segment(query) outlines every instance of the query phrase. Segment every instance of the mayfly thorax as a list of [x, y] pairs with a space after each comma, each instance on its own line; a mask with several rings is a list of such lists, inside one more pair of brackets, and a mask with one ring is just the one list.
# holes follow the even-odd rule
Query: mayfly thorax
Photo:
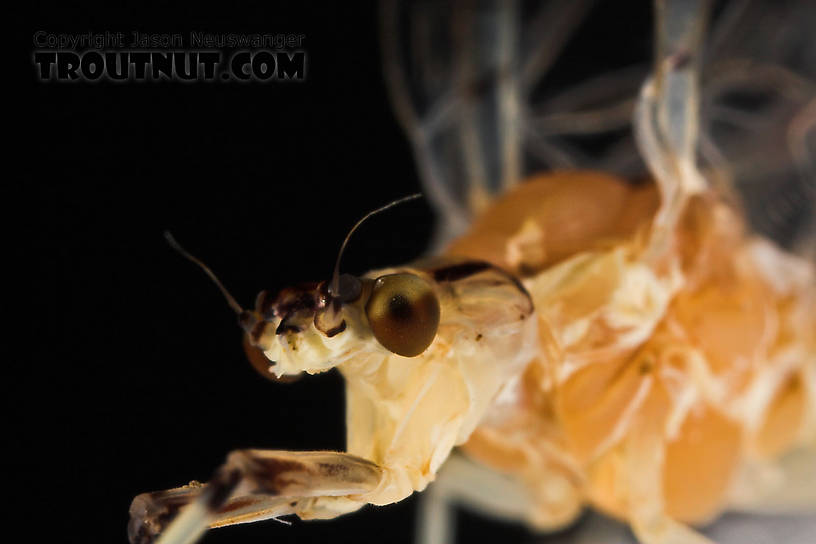
[[[707, 36], [724, 51], [729, 43], [720, 25], [708, 30], [708, 7], [705, 1], [657, 0], [655, 62], [630, 109], [610, 108], [604, 116], [534, 115], [525, 102], [548, 62], [544, 49], [525, 50], [517, 3], [492, 3], [478, 20], [471, 11], [441, 10], [441, 21], [457, 21], [449, 46], [455, 70], [422, 72], [429, 80], [407, 85], [411, 62], [400, 48], [400, 17], [428, 22], [428, 5], [408, 14], [393, 1], [382, 6], [386, 76], [398, 116], [408, 133], [429, 197], [444, 219], [435, 256], [354, 277], [340, 273], [340, 256], [329, 280], [261, 293], [252, 309], [243, 309], [202, 263], [171, 242], [212, 277], [238, 315], [252, 364], [264, 375], [282, 380], [337, 368], [346, 383], [347, 452], [252, 450], [233, 451], [208, 483], [139, 495], [131, 505], [130, 542], [192, 543], [208, 528], [295, 514], [303, 519], [332, 518], [369, 504], [386, 505], [425, 489], [419, 538], [427, 544], [450, 541], [449, 503], [462, 503], [548, 531], [566, 526], [587, 506], [629, 523], [641, 543], [711, 542], [691, 527], [706, 523], [728, 508], [778, 508], [813, 511], [815, 482], [788, 471], [780, 456], [794, 450], [812, 460], [816, 439], [816, 275], [814, 262], [753, 231], [753, 210], [739, 205], [730, 186], [760, 174], [727, 156], [737, 145], [723, 144], [714, 119], [730, 106], [716, 103], [744, 72], [706, 72], [704, 48]], [[565, 125], [588, 131], [631, 121], [637, 148], [622, 155], [641, 159], [649, 173], [627, 177], [611, 161], [585, 170], [565, 158], [571, 151], [546, 139]], [[804, 77], [785, 96], [790, 158], [776, 162], [774, 174], [800, 181], [806, 210], [816, 202], [814, 158], [806, 141], [816, 126], [816, 84]], [[743, 12], [721, 14], [733, 33]], [[487, 20], [491, 22], [491, 40], [474, 39]], [[800, 239], [805, 248], [814, 241], [806, 226]]]

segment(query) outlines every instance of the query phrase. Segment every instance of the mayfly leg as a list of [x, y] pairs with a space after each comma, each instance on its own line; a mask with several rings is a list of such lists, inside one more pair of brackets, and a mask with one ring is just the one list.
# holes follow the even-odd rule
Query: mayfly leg
[[688, 197], [705, 189], [706, 183], [696, 164], [699, 122], [699, 68], [703, 37], [708, 11], [708, 2], [704, 0], [657, 0], [656, 5], [656, 25], [657, 49], [653, 74], [642, 87], [635, 113], [635, 126], [637, 142], [650, 170], [656, 179], [661, 195], [661, 207], [655, 219], [649, 257], [657, 258], [666, 251], [673, 230]]
[[502, 519], [524, 520], [532, 500], [527, 489], [519, 482], [478, 464], [461, 454], [453, 454], [446, 462], [437, 477], [421, 495], [417, 523], [417, 544], [443, 544], [456, 542], [455, 525], [455, 506], [463, 506], [473, 511], [492, 517]]
[[198, 540], [208, 528], [271, 518], [289, 514], [314, 514], [314, 501], [323, 498], [338, 498], [363, 495], [376, 489], [383, 475], [382, 468], [367, 460], [342, 452], [294, 452], [270, 450], [239, 450], [231, 453], [208, 484], [200, 486], [193, 485], [163, 492], [149, 493], [136, 497], [131, 508], [129, 535], [132, 544], [190, 544]]
[[[209, 484], [193, 483], [178, 488], [141, 494], [134, 498], [130, 508], [130, 520], [128, 528], [129, 541], [134, 544], [147, 544], [153, 541], [166, 530], [173, 520], [183, 508], [197, 500], [208, 488]], [[290, 498], [258, 496], [234, 497], [224, 503], [211, 518], [208, 524], [209, 528], [219, 527], [274, 518], [294, 513]]]

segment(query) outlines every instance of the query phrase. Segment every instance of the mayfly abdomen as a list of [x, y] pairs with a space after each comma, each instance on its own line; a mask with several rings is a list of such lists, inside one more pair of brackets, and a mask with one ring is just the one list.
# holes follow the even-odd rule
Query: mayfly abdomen
[[[587, 502], [619, 518], [632, 520], [639, 505], [630, 492], [641, 488], [639, 501], [659, 501], [670, 518], [691, 524], [707, 521], [732, 502], [741, 469], [772, 458], [813, 436], [813, 362], [816, 355], [816, 317], [807, 310], [816, 300], [816, 284], [812, 265], [747, 232], [740, 215], [710, 192], [690, 198], [674, 231], [669, 252], [654, 262], [645, 258], [657, 198], [651, 185], [634, 186], [594, 172], [564, 172], [532, 179], [498, 201], [477, 220], [471, 232], [452, 243], [450, 252], [492, 260], [523, 277], [537, 310], [541, 351], [515, 388], [515, 402], [500, 404], [464, 447], [474, 458], [525, 481], [538, 499], [527, 514], [530, 522], [549, 528], [569, 522]], [[654, 470], [631, 471], [631, 450], [649, 451], [665, 459]], [[571, 205], [569, 212], [558, 213], [566, 193]]]

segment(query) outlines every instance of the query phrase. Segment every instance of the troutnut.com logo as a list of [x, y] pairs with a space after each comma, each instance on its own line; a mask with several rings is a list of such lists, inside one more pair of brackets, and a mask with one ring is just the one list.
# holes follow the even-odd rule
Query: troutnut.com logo
[[126, 82], [175, 81], [235, 81], [239, 82], [302, 81], [306, 78], [308, 59], [303, 46], [304, 34], [216, 34], [201, 32], [192, 32], [185, 36], [181, 34], [148, 34], [137, 31], [71, 34], [39, 31], [33, 35], [34, 47], [32, 58], [38, 80], [45, 82], [88, 82], [103, 81]]

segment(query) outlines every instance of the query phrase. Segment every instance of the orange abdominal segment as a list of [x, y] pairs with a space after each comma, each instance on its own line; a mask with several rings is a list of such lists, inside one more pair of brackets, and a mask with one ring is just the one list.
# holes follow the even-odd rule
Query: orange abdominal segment
[[807, 401], [805, 388], [800, 374], [795, 374], [790, 376], [776, 394], [755, 437], [754, 449], [757, 456], [765, 458], [772, 458], [782, 453], [795, 441], [797, 433], [801, 428]]
[[[668, 253], [648, 262], [644, 256], [658, 199], [653, 186], [634, 187], [607, 175], [585, 172], [567, 172], [535, 177], [501, 199], [478, 219], [469, 233], [452, 244], [450, 253], [488, 260], [523, 278], [534, 302], [539, 321], [541, 354], [513, 387], [513, 403], [499, 403], [463, 447], [477, 460], [515, 476], [536, 490], [547, 479], [560, 478], [560, 511], [552, 497], [533, 508], [529, 519], [547, 528], [561, 524], [586, 501], [623, 520], [656, 505], [678, 522], [704, 523], [723, 509], [741, 463], [773, 458], [803, 440], [813, 393], [807, 385], [816, 355], [816, 284], [813, 266], [746, 232], [742, 218], [711, 193], [691, 197], [671, 239]], [[654, 445], [654, 455], [643, 453]]]
[[714, 408], [701, 405], [687, 415], [676, 438], [667, 442], [662, 482], [666, 511], [674, 519], [693, 523], [706, 521], [722, 508], [722, 501], [739, 461], [741, 429], [737, 422], [723, 415]]

